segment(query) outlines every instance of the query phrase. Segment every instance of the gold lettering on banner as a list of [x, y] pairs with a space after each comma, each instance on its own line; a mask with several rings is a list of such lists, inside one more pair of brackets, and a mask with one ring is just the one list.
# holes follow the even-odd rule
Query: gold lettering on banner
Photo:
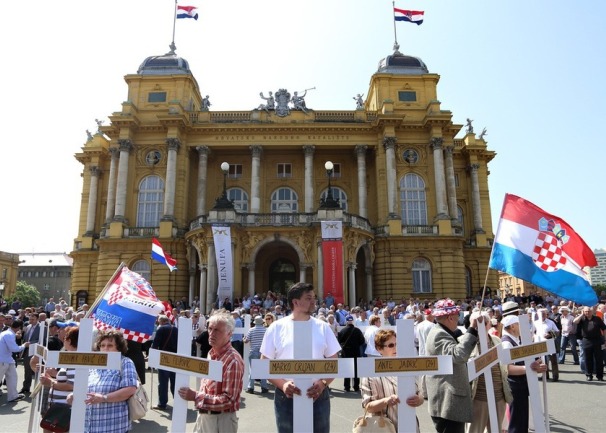
[[168, 367], [200, 374], [209, 375], [209, 363], [207, 360], [199, 359], [194, 359], [179, 355], [168, 353], [161, 353], [159, 363], [160, 367]]
[[512, 361], [522, 358], [529, 357], [529, 356], [546, 354], [548, 353], [547, 342], [539, 342], [537, 343], [531, 344], [524, 346], [517, 347], [510, 349], [510, 355]]
[[398, 372], [434, 371], [438, 371], [438, 358], [430, 357], [415, 357], [413, 358], [401, 358], [379, 359], [375, 360], [375, 372], [379, 373]]
[[59, 355], [59, 365], [71, 365], [96, 366], [107, 366], [108, 356], [106, 353], [88, 353], [66, 352], [60, 352]]
[[271, 360], [269, 363], [269, 370], [270, 374], [288, 374], [292, 375], [305, 374], [338, 374], [338, 360], [311, 360], [307, 361], [291, 360]]
[[474, 359], [474, 363], [475, 371], [478, 372], [485, 368], [485, 367], [495, 362], [498, 358], [498, 352], [497, 347], [494, 347], [487, 352], [479, 356]]
[[41, 345], [37, 345], [36, 349], [36, 353], [38, 357], [41, 357], [45, 359], [47, 358], [47, 348]]

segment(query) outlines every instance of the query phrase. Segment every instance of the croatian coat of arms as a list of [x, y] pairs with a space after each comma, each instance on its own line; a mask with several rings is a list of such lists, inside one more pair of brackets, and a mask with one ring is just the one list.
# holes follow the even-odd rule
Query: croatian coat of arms
[[290, 109], [288, 105], [291, 96], [289, 92], [285, 89], [281, 89], [275, 93], [275, 97], [276, 103], [275, 111], [276, 115], [280, 117], [284, 117], [290, 114]]
[[548, 220], [542, 217], [539, 221], [539, 233], [537, 237], [533, 251], [532, 258], [535, 264], [541, 269], [548, 272], [552, 272], [561, 269], [567, 263], [567, 259], [562, 248], [568, 241], [570, 237], [566, 234], [566, 230], [552, 220]]

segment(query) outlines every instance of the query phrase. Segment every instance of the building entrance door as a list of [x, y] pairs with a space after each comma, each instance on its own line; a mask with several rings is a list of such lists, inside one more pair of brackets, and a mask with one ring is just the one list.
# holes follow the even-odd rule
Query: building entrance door
[[270, 264], [269, 271], [269, 290], [275, 293], [286, 294], [288, 290], [293, 284], [297, 282], [295, 265], [288, 260], [280, 258]]

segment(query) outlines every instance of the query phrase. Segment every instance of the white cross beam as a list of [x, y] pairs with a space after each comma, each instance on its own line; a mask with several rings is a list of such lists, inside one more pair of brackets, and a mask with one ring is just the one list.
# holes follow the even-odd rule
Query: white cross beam
[[252, 373], [255, 378], [263, 379], [294, 378], [295, 385], [302, 390], [302, 395], [293, 395], [293, 433], [307, 433], [313, 431], [313, 399], [307, 397], [305, 391], [311, 387], [314, 379], [326, 379], [352, 377], [354, 373], [354, 358], [340, 358], [312, 359], [312, 322], [293, 321], [294, 327], [293, 337], [295, 342], [293, 349], [294, 360], [282, 360], [252, 359]]
[[[193, 332], [192, 327], [192, 318], [179, 317], [178, 324], [178, 344], [177, 353], [169, 352], [150, 348], [148, 362], [151, 367], [176, 373], [175, 380], [175, 390], [185, 387], [189, 387], [189, 381], [190, 377], [203, 378], [207, 378], [218, 381], [222, 381], [222, 362], [202, 359], [191, 355], [191, 344]], [[171, 427], [170, 431], [177, 432], [185, 432], [187, 421], [187, 408], [188, 402], [180, 397], [177, 392], [174, 397]]]
[[397, 392], [401, 402], [398, 406], [398, 432], [414, 432], [417, 428], [415, 408], [408, 406], [405, 402], [408, 397], [416, 394], [416, 380], [419, 375], [441, 375], [452, 374], [452, 356], [418, 356], [414, 343], [414, 321], [409, 319], [396, 319], [396, 330], [397, 357], [393, 358], [374, 357], [358, 358], [358, 376], [363, 377], [376, 377], [397, 376]]

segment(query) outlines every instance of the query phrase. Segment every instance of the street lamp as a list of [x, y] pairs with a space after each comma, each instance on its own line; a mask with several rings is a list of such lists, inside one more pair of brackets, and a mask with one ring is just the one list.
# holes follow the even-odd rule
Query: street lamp
[[223, 162], [220, 166], [224, 176], [223, 183], [223, 188], [222, 195], [216, 199], [215, 204], [212, 210], [225, 210], [234, 209], [234, 204], [229, 200], [227, 196], [226, 181], [229, 170], [229, 163]]
[[320, 201], [320, 209], [338, 209], [341, 207], [339, 203], [339, 199], [334, 199], [333, 192], [331, 186], [331, 178], [333, 173], [334, 165], [331, 161], [327, 161], [324, 166], [328, 177], [328, 188], [327, 192], [326, 197], [322, 197]]

